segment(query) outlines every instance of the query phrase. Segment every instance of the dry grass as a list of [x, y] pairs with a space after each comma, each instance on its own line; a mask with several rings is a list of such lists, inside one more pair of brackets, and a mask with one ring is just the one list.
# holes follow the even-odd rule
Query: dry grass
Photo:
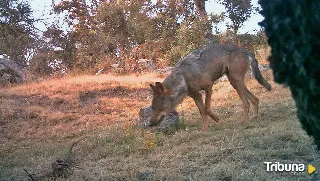
[[[183, 128], [175, 132], [165, 133], [153, 132], [149, 130], [142, 130], [134, 126], [140, 108], [151, 103], [151, 94], [148, 83], [163, 80], [152, 75], [117, 77], [103, 75], [101, 76], [85, 76], [64, 78], [0, 89], [0, 180], [26, 180], [29, 176], [23, 171], [24, 167], [31, 173], [42, 176], [51, 171], [51, 163], [67, 154], [71, 144], [80, 138], [84, 138], [75, 148], [74, 153], [78, 159], [75, 170], [67, 179], [72, 180], [299, 180], [308, 180], [312, 178], [305, 173], [297, 175], [290, 173], [267, 173], [263, 161], [279, 161], [285, 163], [313, 163], [319, 158], [312, 141], [301, 128], [297, 119], [295, 106], [288, 89], [272, 83], [273, 90], [268, 92], [254, 80], [248, 80], [247, 85], [252, 92], [260, 98], [260, 112], [259, 117], [247, 123], [239, 122], [241, 114], [241, 102], [236, 93], [228, 82], [220, 82], [214, 85], [214, 94], [212, 99], [214, 111], [219, 115], [222, 122], [218, 124], [211, 124], [209, 131], [205, 133], [201, 131], [201, 120], [197, 109], [191, 99], [187, 98], [182, 105], [177, 107], [184, 122]], [[268, 79], [272, 79], [270, 71], [263, 75]], [[47, 175], [43, 180], [49, 180], [51, 175]]]

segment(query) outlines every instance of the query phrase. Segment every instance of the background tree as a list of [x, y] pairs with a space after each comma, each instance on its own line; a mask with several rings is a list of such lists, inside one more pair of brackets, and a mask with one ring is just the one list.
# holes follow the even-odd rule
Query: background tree
[[[127, 73], [144, 69], [139, 62], [150, 62], [153, 68], [160, 68], [171, 65], [195, 49], [212, 39], [212, 23], [217, 24], [224, 20], [226, 16], [230, 18], [232, 22], [233, 36], [247, 19], [253, 10], [250, 0], [216, 0], [226, 6], [227, 11], [219, 15], [207, 13], [205, 7], [206, 0], [159, 0], [155, 3], [151, 0], [137, 0], [133, 1], [125, 0], [118, 1], [108, 0], [61, 0], [57, 4], [52, 0], [53, 12], [64, 16], [63, 20], [69, 27], [57, 26], [57, 22], [49, 24], [46, 31], [40, 32], [34, 28], [33, 23], [39, 20], [34, 20], [30, 6], [20, 0], [2, 0], [0, 4], [0, 11], [1, 15], [0, 22], [0, 54], [5, 54], [23, 66], [28, 66], [30, 70], [39, 75], [52, 75], [64, 72], [89, 73], [94, 73], [102, 69], [107, 70], [115, 66]], [[216, 25], [214, 30], [221, 35], [215, 36], [215, 42], [221, 42], [229, 39], [222, 36]]]
[[210, 18], [213, 24], [214, 28], [216, 34], [220, 34], [221, 32], [218, 27], [218, 24], [224, 21], [225, 19], [225, 13], [223, 12], [220, 14], [211, 14], [211, 18]]
[[[156, 4], [152, 4], [151, 0], [138, 0], [133, 3], [130, 1], [84, 1], [74, 0], [72, 1], [62, 1], [58, 4], [54, 6], [56, 13], [66, 12], [65, 20], [70, 26], [72, 30], [70, 33], [74, 39], [77, 51], [75, 66], [83, 70], [94, 69], [115, 63], [120, 65], [125, 69], [129, 71], [136, 64], [139, 59], [148, 59], [157, 63], [161, 60], [165, 59], [170, 62], [174, 62], [182, 56], [204, 43], [205, 34], [211, 26], [207, 16], [205, 18], [201, 18], [195, 8], [193, 1], [189, 0], [173, 0], [163, 1], [159, 0]], [[183, 34], [187, 36], [187, 31], [193, 35], [184, 42], [179, 40]], [[174, 46], [181, 50], [181, 52], [173, 52]]]
[[95, 0], [88, 3], [84, 0], [74, 0], [70, 1], [62, 1], [58, 4], [54, 6], [54, 12], [58, 14], [65, 13], [65, 21], [69, 26], [70, 30], [67, 36], [72, 37], [73, 47], [76, 47], [76, 55], [75, 59], [71, 59], [75, 62], [68, 62], [69, 68], [73, 71], [77, 71], [90, 70], [95, 67], [96, 64], [98, 64], [102, 56], [101, 53], [103, 48], [100, 37], [96, 35], [97, 29], [95, 22], [93, 18], [96, 12], [97, 5]]
[[[128, 72], [137, 70], [139, 60], [147, 60], [159, 67], [173, 64], [184, 56], [205, 43], [208, 39], [212, 38], [212, 22], [217, 23], [224, 20], [225, 14], [208, 16], [205, 7], [205, 0], [159, 0], [155, 3], [150, 0], [135, 0], [134, 2], [127, 0], [117, 1], [81, 0], [63, 1], [54, 6], [55, 13], [65, 13], [65, 21], [69, 24], [70, 30], [67, 35], [72, 39], [75, 54], [72, 65], [69, 64], [70, 69], [84, 71], [83, 70], [95, 72], [100, 69], [116, 65]], [[241, 26], [247, 14], [241, 14], [245, 9], [245, 5], [249, 5], [249, 11], [251, 7], [250, 1], [231, 1], [225, 0], [225, 5], [232, 4], [228, 9], [231, 18], [236, 19], [233, 24], [235, 31]], [[237, 11], [241, 12], [237, 14], [238, 18], [234, 18], [230, 12]]]
[[[170, 47], [166, 47], [165, 59], [169, 60], [169, 64], [173, 64], [180, 59], [189, 53], [193, 50], [199, 47], [204, 44], [208, 37], [207, 36], [208, 34], [212, 35], [211, 24], [206, 14], [204, 6], [205, 1], [197, 3], [201, 5], [197, 8], [196, 2], [187, 0], [185, 1], [173, 1], [179, 4], [168, 4], [167, 10], [168, 14], [164, 16], [158, 15], [158, 18], [163, 18], [167, 21], [172, 19], [172, 22], [166, 22], [163, 30], [165, 33], [168, 29], [172, 30], [171, 34], [167, 34], [167, 36], [163, 36], [165, 42], [169, 42]], [[182, 8], [175, 12], [172, 7], [178, 6]], [[172, 16], [173, 13], [176, 16]], [[201, 13], [198, 11], [202, 11]]]
[[204, 18], [208, 18], [206, 17], [207, 15], [207, 13], [205, 9], [205, 1], [207, 0], [194, 0], [194, 3], [196, 7], [198, 12], [199, 12], [200, 16], [200, 17]]
[[29, 4], [25, 2], [17, 0], [0, 0], [0, 15], [1, 13], [0, 22], [0, 54], [4, 54], [8, 56], [17, 63], [21, 66], [27, 66], [27, 56], [29, 51], [32, 47], [32, 44], [35, 39], [35, 29], [33, 24], [35, 21], [32, 15], [32, 11]]
[[75, 45], [73, 37], [68, 33], [62, 31], [60, 27], [59, 27], [53, 25], [44, 32], [42, 37], [37, 41], [37, 46], [35, 50], [34, 54], [30, 61], [29, 71], [30, 70], [37, 75], [41, 76], [48, 75], [59, 74], [64, 73], [74, 68], [74, 62], [76, 62], [76, 55], [77, 51]]
[[233, 31], [236, 35], [241, 26], [242, 26], [244, 22], [250, 18], [252, 13], [254, 9], [251, 3], [251, 0], [218, 0], [218, 2], [225, 6], [226, 10], [226, 16], [231, 20], [232, 24], [228, 26], [233, 30]]

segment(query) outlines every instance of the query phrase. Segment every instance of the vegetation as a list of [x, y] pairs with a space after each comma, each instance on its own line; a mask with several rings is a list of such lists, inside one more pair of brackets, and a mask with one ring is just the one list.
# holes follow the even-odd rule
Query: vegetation
[[[261, 1], [261, 5], [263, 6], [263, 10], [261, 13], [266, 19], [261, 23], [266, 29], [268, 40], [268, 42], [272, 48], [270, 60], [270, 64], [274, 72], [275, 80], [277, 82], [289, 86], [298, 108], [298, 116], [303, 128], [313, 137], [320, 150], [320, 115], [318, 109], [320, 105], [320, 81], [319, 77], [320, 65], [320, 55], [318, 49], [320, 42], [318, 41], [319, 35], [319, 30], [318, 25], [320, 21], [317, 15], [320, 13], [319, 7], [320, 3], [316, 1], [311, 3], [307, 3], [299, 0], [290, 1]], [[277, 26], [274, 26], [274, 19], [277, 19]], [[286, 11], [277, 11], [284, 8], [286, 9]], [[290, 3], [290, 8], [287, 8], [288, 6]]]
[[[150, 0], [121, 1], [79, 0], [52, 2], [53, 13], [64, 17], [64, 21], [69, 28], [59, 26], [58, 21], [47, 25], [47, 29], [43, 32], [38, 31], [34, 24], [37, 20], [45, 23], [45, 19], [34, 19], [30, 5], [26, 2], [22, 2], [18, 0], [6, 0], [0, 3], [1, 12], [5, 18], [1, 18], [2, 38], [1, 39], [0, 54], [5, 55], [24, 66], [37, 77], [69, 73], [85, 74], [96, 73], [99, 69], [109, 72], [116, 67], [116, 72], [125, 73], [139, 72], [172, 65], [191, 51], [208, 42], [223, 42], [224, 35], [228, 36], [231, 34], [215, 31], [220, 36], [213, 36], [212, 31], [213, 25], [230, 18], [232, 22], [232, 34], [233, 42], [243, 46], [242, 41], [237, 40], [237, 31], [252, 14], [253, 8], [250, 1], [235, 0], [231, 1], [218, 1], [226, 6], [226, 12], [218, 15], [207, 13], [205, 7], [206, 0], [172, 0], [155, 2]], [[256, 44], [248, 38], [246, 42], [250, 44]], [[254, 38], [260, 38], [256, 35], [249, 35]]]
[[15, 60], [18, 65], [22, 66], [26, 66], [28, 58], [29, 57], [25, 58], [29, 52], [32, 48], [34, 41], [35, 32], [35, 28], [32, 23], [36, 22], [32, 16], [32, 11], [29, 4], [25, 2], [21, 2], [18, 0], [2, 0], [0, 3], [0, 55], [5, 55], [10, 57]]
[[229, 29], [230, 27], [236, 35], [239, 29], [243, 24], [251, 15], [251, 14], [253, 11], [254, 10], [250, 0], [218, 0], [218, 2], [219, 2], [225, 6], [227, 15], [230, 19], [232, 23], [233, 24], [229, 25]]

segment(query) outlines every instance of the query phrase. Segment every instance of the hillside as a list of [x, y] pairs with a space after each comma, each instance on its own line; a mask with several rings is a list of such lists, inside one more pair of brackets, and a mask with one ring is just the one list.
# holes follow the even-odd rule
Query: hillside
[[[65, 180], [62, 176], [66, 176], [70, 180], [299, 180], [308, 180], [312, 177], [305, 173], [289, 173], [267, 172], [265, 162], [298, 163], [319, 165], [319, 155], [316, 151], [312, 141], [301, 128], [296, 116], [295, 104], [288, 89], [272, 82], [271, 72], [263, 72], [273, 87], [271, 92], [267, 91], [253, 79], [246, 80], [248, 87], [260, 100], [260, 110], [259, 117], [251, 120], [247, 123], [240, 122], [242, 110], [241, 102], [236, 92], [227, 81], [217, 83], [213, 86], [212, 107], [222, 121], [218, 124], [211, 123], [208, 132], [203, 132], [200, 115], [193, 101], [189, 98], [176, 108], [182, 121], [180, 129], [174, 132], [162, 133], [149, 130], [143, 130], [135, 126], [140, 108], [150, 104], [152, 96], [149, 83], [164, 80], [153, 75], [115, 77], [110, 75], [88, 76], [73, 77], [48, 80], [37, 83], [32, 83], [0, 89], [0, 180], [21, 180], [32, 179], [49, 180], [54, 177]], [[52, 172], [52, 164], [59, 160], [68, 159], [72, 164], [68, 173]]]

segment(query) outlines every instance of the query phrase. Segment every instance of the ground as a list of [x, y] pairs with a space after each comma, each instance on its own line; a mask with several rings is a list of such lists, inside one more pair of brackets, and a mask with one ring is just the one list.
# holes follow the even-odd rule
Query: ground
[[[24, 180], [28, 179], [53, 180], [189, 180], [310, 180], [314, 175], [309, 176], [306, 172], [298, 173], [267, 172], [265, 162], [295, 163], [312, 164], [319, 168], [319, 155], [312, 141], [302, 129], [296, 116], [295, 104], [291, 96], [289, 89], [273, 83], [270, 70], [263, 74], [273, 86], [271, 93], [267, 91], [252, 78], [246, 81], [249, 88], [260, 100], [260, 115], [246, 123], [240, 122], [242, 110], [241, 102], [235, 91], [227, 81], [216, 83], [213, 88], [212, 104], [214, 112], [220, 117], [221, 122], [217, 124], [211, 123], [208, 132], [202, 132], [201, 118], [196, 106], [189, 97], [176, 108], [180, 115], [180, 129], [165, 133], [142, 129], [135, 126], [140, 108], [147, 106], [151, 103], [152, 94], [148, 84], [164, 79], [153, 75], [115, 77], [110, 75], [84, 76], [55, 79], [9, 87], [0, 88], [0, 180]], [[52, 164], [62, 160], [69, 160], [70, 166], [66, 173], [55, 173], [52, 169]]]

